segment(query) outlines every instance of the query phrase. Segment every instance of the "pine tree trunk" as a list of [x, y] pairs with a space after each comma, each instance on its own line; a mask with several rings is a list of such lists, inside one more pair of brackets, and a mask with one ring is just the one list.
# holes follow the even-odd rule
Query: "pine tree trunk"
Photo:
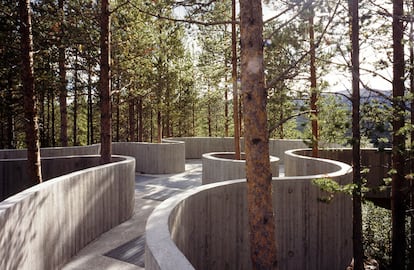
[[[410, 84], [411, 102], [410, 106], [411, 111], [410, 120], [412, 126], [414, 126], [414, 43], [413, 45], [414, 39], [414, 23], [411, 19], [410, 24], [410, 31], [409, 35], [410, 39], [409, 45], [410, 57], [409, 62], [410, 66], [409, 71]], [[410, 216], [410, 235], [409, 242], [410, 240], [409, 258], [409, 262], [408, 269], [414, 269], [414, 216], [412, 213]], [[413, 174], [414, 172], [414, 130], [411, 130], [410, 139], [410, 173]], [[410, 210], [414, 212], [414, 180], [411, 178], [410, 185]], [[414, 1], [411, 2], [412, 8], [414, 8]]]
[[267, 98], [264, 82], [263, 49], [263, 39], [262, 34], [263, 28], [261, 0], [240, 0], [241, 36], [241, 79], [243, 98], [245, 133], [246, 168], [247, 186], [248, 213], [252, 269], [277, 269], [276, 245], [275, 230], [275, 220], [272, 202], [272, 177], [270, 168], [269, 151], [269, 141], [267, 127], [266, 102]]
[[353, 243], [354, 265], [354, 270], [364, 270], [364, 265], [363, 258], [364, 254], [363, 250], [362, 233], [362, 216], [361, 203], [362, 197], [361, 190], [362, 186], [361, 175], [361, 166], [360, 143], [361, 138], [360, 133], [360, 106], [359, 69], [359, 19], [358, 0], [351, 0], [349, 3], [351, 30], [351, 37], [352, 49], [351, 53], [352, 71], [352, 128], [353, 144], [352, 155], [353, 177], [353, 183], [355, 187], [353, 191]]
[[31, 26], [30, 4], [30, 0], [19, 0], [20, 18], [21, 50], [22, 66], [21, 77], [22, 77], [25, 118], [26, 121], [25, 126], [27, 154], [28, 174], [30, 180], [33, 184], [42, 183], [40, 154], [38, 119], [36, 109], [36, 103], [34, 83], [33, 64], [33, 46]]
[[115, 111], [116, 115], [115, 120], [116, 126], [115, 141], [118, 142], [120, 141], [120, 105], [119, 107], [120, 101], [120, 93], [119, 89], [120, 85], [119, 84], [119, 80], [117, 85], [118, 87], [118, 91], [116, 91], [116, 98]]
[[233, 97], [233, 109], [234, 131], [234, 135], [235, 157], [236, 161], [241, 159], [240, 138], [239, 111], [239, 96], [237, 86], [237, 48], [236, 25], [236, 1], [232, 0], [232, 75]]
[[100, 36], [101, 57], [100, 62], [100, 77], [101, 121], [101, 163], [109, 163], [111, 160], [112, 151], [111, 118], [110, 88], [111, 84], [110, 79], [111, 78], [110, 71], [110, 19], [109, 0], [101, 0], [101, 10], [100, 27], [101, 31]]
[[74, 88], [73, 107], [73, 144], [74, 146], [78, 145], [77, 138], [77, 134], [78, 108], [78, 51], [76, 49], [75, 56], [74, 78]]
[[7, 122], [6, 139], [7, 137], [6, 144], [6, 148], [13, 149], [15, 148], [15, 138], [14, 133], [15, 135], [14, 128], [14, 111], [12, 107], [13, 98], [12, 95], [12, 89], [13, 85], [12, 74], [13, 73], [9, 72], [8, 81], [8, 85], [6, 93], [6, 109], [5, 113], [7, 117]]
[[[226, 84], [224, 91], [224, 100], [225, 104], [224, 113], [225, 122], [224, 124], [225, 132], [224, 136], [227, 137], [229, 136], [229, 105], [228, 92], [228, 87]], [[226, 56], [225, 63], [226, 61], [225, 65], [226, 71], [228, 66], [227, 60], [228, 61]], [[228, 80], [227, 71], [224, 79], [226, 83]], [[180, 134], [182, 134], [182, 129], [180, 125]]]
[[55, 96], [53, 91], [51, 91], [51, 136], [52, 146], [54, 147], [56, 146], [55, 133], [55, 100]]
[[138, 104], [138, 141], [141, 142], [143, 141], [143, 102], [142, 97], [139, 97]]
[[393, 21], [392, 25], [393, 33], [393, 119], [393, 135], [392, 158], [392, 169], [393, 167], [392, 182], [391, 207], [392, 213], [392, 269], [404, 269], [405, 261], [406, 244], [405, 223], [405, 198], [403, 190], [405, 187], [404, 168], [405, 136], [400, 132], [404, 125], [404, 103], [403, 99], [405, 87], [404, 84], [404, 75], [405, 73], [404, 66], [403, 25], [402, 16], [403, 18], [403, 0], [395, 0], [393, 3]]
[[309, 26], [310, 48], [310, 90], [311, 94], [310, 99], [310, 105], [312, 113], [311, 114], [312, 138], [312, 154], [314, 157], [318, 157], [318, 142], [319, 138], [318, 129], [318, 123], [317, 116], [318, 118], [317, 107], [317, 102], [318, 98], [317, 91], [316, 86], [317, 88], [316, 71], [316, 54], [314, 32], [314, 20], [313, 7], [310, 11], [311, 13], [309, 19]]
[[59, 47], [58, 51], [59, 73], [59, 79], [60, 77], [59, 83], [60, 89], [59, 93], [60, 115], [60, 140], [62, 146], [68, 146], [68, 134], [67, 130], [68, 126], [67, 121], [67, 104], [66, 97], [67, 99], [66, 78], [66, 65], [65, 46], [63, 41], [64, 35], [63, 23], [64, 19], [64, 0], [59, 0], [58, 5], [61, 18], [60, 22], [60, 33], [58, 47]]
[[135, 100], [137, 99], [133, 98], [129, 101], [128, 105], [129, 105], [128, 109], [129, 107], [129, 141], [133, 142], [135, 139], [135, 130], [136, 132], [135, 125]]
[[163, 133], [162, 120], [162, 116], [160, 107], [162, 106], [158, 105], [157, 108], [157, 143], [161, 143], [162, 141]]
[[93, 119], [92, 100], [92, 63], [91, 58], [88, 58], [88, 83], [87, 104], [87, 132], [87, 144], [89, 145], [93, 143]]

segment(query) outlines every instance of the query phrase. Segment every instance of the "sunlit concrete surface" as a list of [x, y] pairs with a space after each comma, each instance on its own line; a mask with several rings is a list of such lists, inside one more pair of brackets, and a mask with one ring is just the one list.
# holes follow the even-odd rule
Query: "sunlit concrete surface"
[[[169, 174], [165, 175], [159, 174], [136, 174], [135, 183], [135, 206], [132, 218], [109, 231], [105, 233], [83, 249], [67, 264], [63, 268], [63, 270], [109, 269], [122, 270], [144, 269], [143, 264], [144, 261], [143, 254], [132, 254], [132, 256], [136, 255], [143, 257], [131, 259], [137, 263], [137, 265], [130, 263], [124, 262], [120, 259], [111, 258], [107, 254], [134, 239], [144, 236], [145, 232], [145, 225], [148, 217], [156, 206], [166, 199], [183, 191], [197, 187], [201, 185], [201, 160], [187, 160], [185, 166], [185, 172], [176, 174]], [[141, 247], [131, 246], [132, 253], [144, 247], [143, 242]], [[120, 258], [124, 254], [120, 254]]]

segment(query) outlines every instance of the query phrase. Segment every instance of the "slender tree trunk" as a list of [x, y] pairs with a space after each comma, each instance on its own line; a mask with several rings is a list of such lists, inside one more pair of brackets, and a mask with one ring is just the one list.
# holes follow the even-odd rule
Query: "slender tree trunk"
[[236, 1], [232, 0], [232, 74], [233, 96], [233, 110], [234, 132], [234, 137], [235, 157], [236, 161], [241, 159], [240, 140], [240, 136], [239, 113], [239, 96], [237, 86], [237, 53], [236, 20]]
[[139, 97], [138, 102], [138, 141], [141, 142], [143, 141], [143, 98], [141, 97]]
[[58, 50], [59, 72], [59, 76], [60, 80], [59, 83], [60, 89], [59, 93], [60, 113], [60, 140], [62, 146], [68, 146], [68, 137], [67, 130], [68, 126], [67, 121], [67, 102], [66, 100], [67, 96], [66, 81], [66, 64], [65, 47], [63, 39], [64, 37], [64, 31], [63, 27], [64, 17], [64, 0], [59, 0], [58, 4], [59, 8], [60, 16], [60, 33], [58, 45], [59, 49]]
[[42, 183], [40, 154], [39, 137], [38, 117], [37, 119], [36, 103], [33, 68], [33, 46], [31, 25], [30, 0], [19, 0], [20, 24], [19, 30], [21, 35], [21, 47], [22, 69], [21, 73], [23, 88], [24, 109], [25, 121], [26, 119], [25, 127], [27, 152], [28, 176], [33, 184]]
[[[117, 91], [116, 96], [116, 103], [115, 107], [116, 119], [116, 132], [115, 137], [116, 137], [115, 141], [118, 142], [120, 141], [120, 105], [119, 107], [120, 101], [120, 93], [121, 92]], [[118, 84], [117, 83], [118, 87], [120, 87], [119, 84]], [[119, 81], [117, 82], [119, 83]], [[118, 89], [119, 91], [119, 88]]]
[[314, 32], [314, 16], [313, 11], [314, 13], [313, 7], [311, 7], [309, 21], [309, 26], [310, 48], [310, 90], [311, 94], [310, 99], [310, 105], [312, 113], [311, 114], [312, 138], [312, 155], [317, 158], [318, 154], [318, 143], [319, 139], [318, 128], [318, 123], [317, 116], [318, 118], [317, 107], [317, 102], [318, 98], [317, 91], [316, 86], [317, 88], [316, 71], [316, 54]]
[[12, 95], [13, 80], [12, 79], [12, 72], [9, 72], [8, 81], [8, 85], [6, 93], [6, 109], [5, 113], [7, 116], [7, 125], [6, 136], [7, 138], [6, 147], [10, 149], [14, 149], [15, 147], [15, 138], [14, 133], [15, 135], [14, 128], [14, 111], [12, 107], [13, 98]]
[[[414, 36], [413, 38], [414, 32], [414, 22], [410, 20], [410, 43], [409, 41], [410, 47], [409, 49], [410, 53], [410, 66], [409, 70], [410, 86], [410, 92], [412, 96], [411, 99], [411, 117], [410, 121], [412, 126], [414, 126]], [[414, 269], [414, 215], [413, 212], [410, 216], [410, 237], [409, 264], [408, 269]], [[410, 136], [410, 173], [413, 174], [414, 172], [414, 129], [412, 129]], [[410, 180], [410, 210], [414, 212], [414, 180]], [[412, 7], [412, 11], [414, 11], [414, 1], [411, 2]]]
[[275, 236], [275, 220], [272, 202], [272, 176], [270, 168], [269, 151], [269, 141], [267, 127], [266, 102], [267, 98], [264, 82], [263, 49], [263, 38], [262, 34], [263, 28], [261, 0], [240, 0], [241, 36], [241, 78], [243, 98], [245, 133], [246, 166], [247, 186], [248, 214], [250, 238], [252, 269], [277, 269], [276, 239]]
[[163, 131], [162, 124], [162, 117], [160, 107], [160, 105], [159, 104], [157, 111], [158, 109], [157, 114], [157, 143], [161, 143], [163, 135], [162, 134], [162, 129]]
[[400, 132], [404, 125], [404, 103], [403, 99], [405, 86], [404, 85], [404, 58], [403, 35], [403, 0], [393, 0], [393, 21], [392, 25], [393, 33], [393, 119], [393, 135], [392, 158], [392, 169], [393, 167], [392, 182], [391, 207], [392, 213], [392, 269], [405, 269], [406, 236], [405, 231], [405, 216], [404, 185], [405, 180], [404, 175], [404, 166], [405, 136]]
[[193, 100], [192, 107], [192, 126], [193, 134], [191, 135], [196, 136], [196, 132], [195, 117], [195, 103]]
[[51, 118], [52, 113], [51, 110], [53, 101], [52, 96], [53, 89], [49, 89], [47, 95], [47, 122], [46, 129], [47, 131], [46, 136], [48, 144], [49, 147], [51, 144], [51, 131], [50, 133], [51, 127]]
[[171, 129], [172, 123], [171, 125], [170, 108], [170, 101], [171, 91], [169, 86], [167, 85], [166, 89], [165, 98], [166, 102], [165, 103], [166, 105], [164, 121], [163, 120], [165, 127], [165, 131], [162, 133], [166, 135], [166, 137], [170, 137], [171, 135]]
[[207, 117], [208, 123], [208, 136], [211, 137], [212, 137], [212, 126], [211, 111], [210, 98], [209, 98], [207, 107], [208, 113]]
[[78, 104], [78, 52], [76, 48], [75, 56], [75, 60], [74, 77], [74, 88], [73, 107], [73, 145], [75, 146], [78, 144], [77, 139], [77, 132]]
[[[226, 84], [224, 93], [225, 107], [225, 112], [224, 110], [225, 116], [225, 137], [228, 137], [229, 135], [229, 105], [228, 92], [228, 87]], [[226, 82], [228, 81], [227, 72], [226, 72], [225, 76], [225, 80]], [[227, 65], [227, 56], [225, 62], [226, 62], [225, 66], [227, 70], [228, 63]], [[181, 127], [180, 129], [180, 135], [181, 133]]]
[[89, 145], [93, 143], [93, 120], [92, 101], [92, 65], [91, 60], [92, 59], [88, 58], [88, 85], [87, 92], [88, 90], [87, 97], [87, 124], [87, 144]]
[[135, 125], [136, 121], [135, 120], [135, 98], [130, 99], [128, 105], [129, 117], [129, 141], [134, 141], [135, 137], [135, 130], [136, 132]]
[[39, 109], [38, 114], [38, 120], [40, 124], [38, 124], [39, 126], [39, 137], [40, 145], [45, 147], [46, 145], [47, 147], [47, 143], [45, 139], [45, 94], [45, 90], [44, 92], [45, 86], [43, 82], [41, 85], [41, 87], [38, 96], [38, 101], [37, 99]]
[[112, 151], [111, 118], [111, 102], [110, 98], [111, 88], [110, 59], [110, 17], [109, 0], [101, 0], [101, 16], [100, 29], [101, 27], [100, 40], [101, 55], [100, 64], [100, 87], [101, 109], [101, 163], [109, 163], [111, 160]]
[[153, 142], [154, 125], [153, 120], [153, 109], [151, 106], [150, 111], [150, 142]]
[[352, 124], [353, 148], [352, 154], [353, 176], [353, 183], [355, 187], [353, 191], [353, 243], [354, 265], [354, 270], [364, 270], [363, 258], [362, 227], [362, 220], [361, 201], [362, 197], [361, 190], [362, 186], [361, 173], [360, 138], [361, 140], [360, 129], [360, 106], [359, 69], [359, 15], [358, 0], [350, 0], [349, 4], [351, 28], [351, 37], [352, 49], [351, 53], [352, 71]]
[[51, 136], [52, 146], [54, 147], [56, 146], [55, 131], [55, 96], [53, 90], [51, 93], [51, 119], [52, 117], [51, 124]]

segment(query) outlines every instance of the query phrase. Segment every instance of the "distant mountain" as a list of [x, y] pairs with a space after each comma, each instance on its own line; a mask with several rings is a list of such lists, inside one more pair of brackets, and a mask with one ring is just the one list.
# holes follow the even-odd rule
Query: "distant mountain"
[[[392, 91], [360, 89], [361, 116], [363, 116], [361, 123], [361, 132], [363, 136], [367, 137], [372, 144], [376, 147], [391, 147], [391, 124], [385, 116], [381, 118], [375, 117], [377, 114], [391, 106], [391, 101]], [[338, 98], [339, 103], [346, 104], [350, 113], [352, 109], [351, 97], [352, 93], [348, 90], [344, 90], [333, 93], [323, 93], [324, 96], [333, 95]], [[307, 116], [298, 116], [296, 120], [298, 129], [303, 131], [305, 124], [309, 121]], [[304, 99], [295, 101], [298, 110], [304, 107], [306, 103]], [[351, 134], [351, 127], [348, 133], [349, 137]]]

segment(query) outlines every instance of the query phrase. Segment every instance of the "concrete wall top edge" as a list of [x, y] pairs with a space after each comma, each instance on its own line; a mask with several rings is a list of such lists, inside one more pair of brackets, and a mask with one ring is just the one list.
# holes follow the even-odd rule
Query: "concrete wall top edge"
[[[311, 175], [301, 176], [306, 178], [313, 177], [334, 177], [342, 175], [351, 173], [352, 172], [352, 168], [350, 165], [343, 162], [330, 159], [320, 158], [311, 157], [311, 156], [302, 155], [301, 152], [306, 152], [312, 150], [305, 148], [307, 149], [294, 149], [285, 151], [285, 155], [307, 160], [314, 160], [319, 161], [324, 163], [328, 163], [333, 165], [337, 168], [333, 171], [321, 174]], [[297, 178], [297, 176], [292, 176], [293, 178]], [[292, 177], [287, 177], [290, 178]]]
[[[6, 209], [14, 204], [19, 202], [23, 200], [27, 197], [37, 192], [41, 192], [44, 189], [58, 182], [69, 180], [71, 177], [87, 173], [91, 171], [98, 170], [102, 168], [115, 166], [117, 164], [127, 163], [131, 162], [135, 162], [134, 158], [126, 156], [115, 155], [113, 158], [113, 162], [106, 164], [101, 165], [76, 171], [57, 177], [53, 178], [49, 180], [36, 185], [22, 191], [14, 195], [9, 197], [3, 201], [0, 202], [0, 211]], [[61, 156], [56, 158], [82, 158], [86, 156]], [[99, 158], [99, 156], [94, 156], [92, 155], [85, 158]]]
[[[206, 153], [201, 156], [204, 158], [214, 159], [218, 160], [223, 159], [235, 162], [244, 162], [244, 160], [238, 160], [223, 158], [219, 156], [224, 155], [233, 155], [236, 153], [234, 152], [212, 152], [210, 153]], [[275, 156], [270, 155], [270, 161], [276, 161], [280, 160], [280, 158]], [[242, 154], [244, 154], [243, 152]]]

